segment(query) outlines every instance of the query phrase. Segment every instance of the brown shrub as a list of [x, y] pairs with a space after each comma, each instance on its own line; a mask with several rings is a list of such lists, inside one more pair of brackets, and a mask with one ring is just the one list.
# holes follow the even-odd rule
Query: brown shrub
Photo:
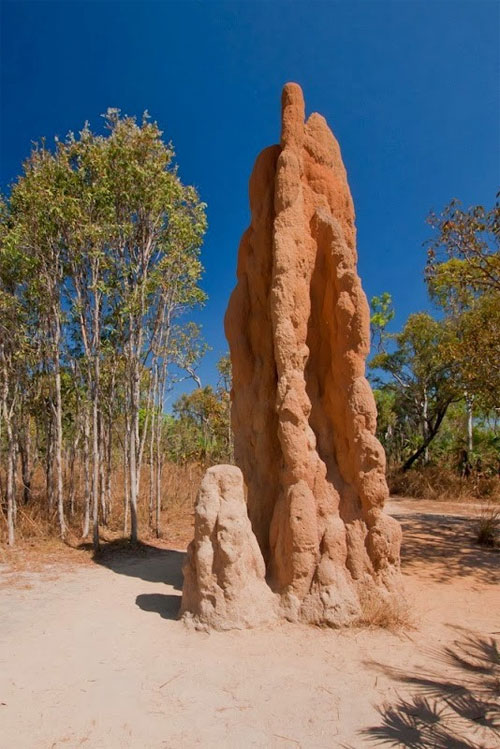
[[445, 467], [427, 466], [416, 469], [411, 469], [405, 472], [399, 470], [389, 471], [388, 480], [391, 494], [426, 499], [433, 499], [453, 501], [464, 501], [472, 499], [495, 501], [500, 501], [500, 478], [496, 476], [490, 477], [475, 474], [467, 478], [460, 476], [457, 472]]
[[[162, 472], [162, 505], [160, 522], [161, 536], [178, 547], [185, 547], [192, 536], [194, 502], [205, 467], [196, 463], [180, 465], [166, 462]], [[28, 505], [22, 504], [22, 486], [19, 478], [17, 489], [18, 502], [16, 524], [16, 543], [29, 542], [35, 540], [58, 539], [57, 509], [48, 507], [43, 469], [35, 471], [32, 484], [32, 498]], [[109, 516], [105, 525], [101, 525], [101, 535], [104, 540], [113, 540], [123, 536], [124, 520], [124, 475], [122, 467], [118, 467], [113, 471], [111, 479], [111, 500]], [[83, 510], [83, 472], [78, 465], [77, 473], [74, 511], [71, 515], [68, 496], [69, 491], [68, 480], [65, 481], [65, 516], [68, 529], [68, 542], [75, 544], [81, 541]], [[149, 522], [149, 468], [145, 464], [142, 470], [138, 509], [139, 535], [144, 539], [153, 538], [157, 534]], [[7, 539], [7, 528], [5, 514], [0, 504], [0, 544], [5, 544]]]

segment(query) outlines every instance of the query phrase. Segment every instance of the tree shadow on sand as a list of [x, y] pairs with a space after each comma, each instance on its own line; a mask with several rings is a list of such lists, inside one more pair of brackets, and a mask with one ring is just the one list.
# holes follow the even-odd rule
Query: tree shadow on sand
[[411, 571], [414, 567], [424, 564], [426, 576], [437, 582], [451, 582], [454, 578], [474, 575], [475, 580], [487, 584], [497, 584], [499, 577], [499, 565], [500, 557], [497, 550], [486, 549], [478, 545], [475, 538], [476, 519], [457, 516], [422, 513], [401, 514], [394, 512], [394, 516], [401, 523], [403, 530], [402, 561], [404, 570]]
[[494, 638], [484, 637], [459, 629], [460, 635], [451, 646], [438, 651], [430, 649], [425, 652], [437, 664], [442, 664], [453, 675], [444, 677], [432, 672], [422, 671], [414, 674], [373, 662], [366, 664], [403, 684], [416, 688], [416, 693], [409, 697], [401, 698], [393, 705], [385, 704], [378, 708], [381, 719], [380, 724], [360, 731], [360, 735], [370, 743], [381, 746], [400, 747], [416, 749], [492, 749], [500, 745], [500, 655], [498, 641]]

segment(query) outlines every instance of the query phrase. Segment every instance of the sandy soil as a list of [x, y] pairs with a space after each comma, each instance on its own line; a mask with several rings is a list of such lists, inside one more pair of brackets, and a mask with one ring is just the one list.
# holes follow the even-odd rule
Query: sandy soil
[[498, 581], [500, 555], [473, 545], [471, 522], [462, 509], [429, 503], [392, 500], [389, 510], [402, 521], [405, 533], [404, 576], [414, 627], [398, 632], [376, 629], [329, 631], [287, 624], [268, 630], [207, 634], [190, 631], [175, 619], [180, 599], [182, 552], [151, 547], [133, 555], [105, 553], [99, 563], [63, 567], [55, 562], [39, 572], [3, 570], [4, 587], [0, 591], [0, 746], [10, 749], [66, 747], [119, 748], [263, 747], [279, 749], [384, 746], [433, 747], [497, 747], [500, 739], [494, 728], [496, 695], [487, 690], [492, 678], [498, 679], [498, 652], [494, 643], [500, 632]]

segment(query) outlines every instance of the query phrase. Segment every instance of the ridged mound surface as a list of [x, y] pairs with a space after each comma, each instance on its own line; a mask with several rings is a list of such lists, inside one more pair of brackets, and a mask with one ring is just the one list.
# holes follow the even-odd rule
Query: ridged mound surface
[[239, 467], [228, 465], [219, 465], [208, 469], [202, 481], [195, 506], [195, 536], [188, 549], [187, 557], [183, 568], [184, 579], [181, 614], [185, 620], [198, 628], [227, 629], [243, 629], [272, 622], [276, 617], [278, 607], [276, 597], [265, 582], [265, 565], [247, 514], [243, 478]]
[[384, 451], [375, 436], [376, 407], [365, 373], [365, 360], [369, 351], [369, 309], [356, 269], [354, 210], [339, 146], [323, 117], [313, 113], [305, 123], [302, 90], [292, 82], [283, 89], [281, 145], [267, 148], [258, 156], [250, 181], [251, 224], [241, 239], [238, 260], [237, 283], [224, 319], [233, 368], [233, 425], [236, 459], [248, 487], [248, 513], [267, 567], [268, 583], [281, 597], [283, 610], [289, 618], [334, 625], [346, 624], [360, 617], [363, 589], [375, 589], [388, 598], [399, 593], [400, 525], [382, 511], [387, 492]]

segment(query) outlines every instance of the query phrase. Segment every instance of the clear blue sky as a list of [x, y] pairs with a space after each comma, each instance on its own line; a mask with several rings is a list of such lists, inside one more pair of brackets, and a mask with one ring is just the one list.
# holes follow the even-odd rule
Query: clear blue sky
[[500, 82], [499, 39], [500, 3], [491, 1], [365, 2], [266, 1], [98, 2], [7, 2], [3, 1], [1, 21], [1, 182], [4, 187], [16, 176], [32, 140], [79, 129], [86, 119], [96, 129], [101, 127], [100, 115], [110, 106], [138, 116], [147, 108], [175, 145], [183, 181], [196, 185], [208, 207], [209, 230], [202, 253], [206, 272], [203, 284], [210, 299], [201, 316], [206, 338], [213, 349], [200, 371], [205, 382], [214, 381], [214, 361], [226, 350], [222, 319], [234, 281], [238, 241], [248, 222], [247, 182], [257, 152], [279, 139], [280, 88], [286, 81], [297, 81], [303, 86], [308, 110], [324, 114], [340, 142], [356, 207], [360, 272], [368, 297], [386, 290], [392, 292], [397, 312], [394, 328], [402, 324], [410, 312], [428, 307], [422, 273], [425, 262], [426, 214], [457, 196], [466, 204], [492, 204], [500, 179]]

